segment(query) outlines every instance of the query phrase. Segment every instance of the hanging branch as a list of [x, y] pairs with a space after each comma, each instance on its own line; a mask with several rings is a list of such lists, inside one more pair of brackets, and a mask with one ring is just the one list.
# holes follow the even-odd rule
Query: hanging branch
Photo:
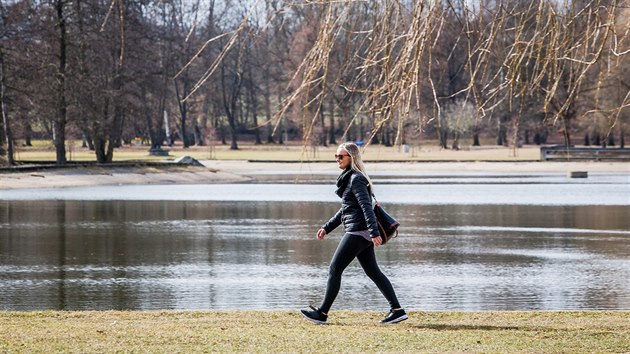
[[[539, 97], [542, 111], [548, 113], [547, 118], [554, 123], [563, 118], [572, 110], [588, 76], [604, 58], [614, 58], [620, 63], [629, 56], [628, 40], [630, 25], [618, 22], [622, 8], [616, 0], [591, 0], [579, 6], [574, 1], [563, 7], [552, 0], [503, 0], [494, 2], [457, 0], [400, 2], [395, 0], [372, 2], [356, 0], [288, 2], [278, 12], [293, 8], [310, 8], [321, 14], [317, 24], [316, 38], [288, 82], [292, 89], [273, 115], [274, 133], [292, 105], [302, 101], [303, 141], [306, 148], [325, 100], [339, 88], [345, 93], [342, 102], [351, 102], [356, 109], [346, 123], [344, 135], [348, 133], [358, 117], [370, 116], [373, 121], [368, 144], [383, 129], [396, 119], [394, 145], [401, 144], [405, 125], [412, 115], [431, 110], [425, 122], [420, 121], [418, 129], [433, 122], [442, 130], [443, 102], [461, 98], [462, 105], [471, 102], [476, 108], [475, 124], [505, 103], [510, 111], [522, 112], [526, 97]], [[230, 36], [228, 43], [192, 90], [191, 95], [212, 76], [221, 61], [240, 35], [244, 35], [245, 19], [237, 29], [213, 38], [204, 44], [195, 57], [211, 42], [223, 36]], [[444, 89], [446, 62], [457, 59], [462, 63], [458, 69], [459, 85]], [[352, 51], [345, 62], [331, 70], [331, 56], [337, 51]], [[616, 107], [608, 110], [610, 116], [620, 117], [628, 102], [626, 95]], [[453, 39], [453, 47], [443, 48], [449, 39]], [[261, 28], [267, 28], [274, 15]], [[448, 50], [446, 58], [440, 51]], [[186, 70], [194, 58], [182, 70]]]

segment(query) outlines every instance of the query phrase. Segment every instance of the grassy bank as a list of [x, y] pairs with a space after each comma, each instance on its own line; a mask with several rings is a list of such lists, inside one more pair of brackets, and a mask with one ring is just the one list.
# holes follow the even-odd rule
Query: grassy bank
[[[425, 145], [410, 146], [407, 152], [398, 147], [387, 147], [380, 145], [371, 145], [366, 149], [364, 158], [369, 161], [538, 161], [540, 157], [540, 148], [536, 146], [527, 146], [517, 149], [492, 145], [477, 147], [465, 146], [460, 150], [442, 149], [435, 143], [429, 143]], [[300, 145], [256, 145], [244, 143], [240, 145], [238, 150], [231, 150], [227, 145], [205, 146], [195, 146], [185, 149], [178, 145], [163, 148], [170, 151], [166, 158], [174, 158], [182, 156], [191, 156], [200, 160], [243, 160], [266, 161], [332, 161], [337, 146], [304, 148]], [[39, 141], [31, 147], [20, 147], [16, 154], [16, 161], [55, 161], [55, 151], [52, 145], [48, 142]], [[127, 146], [114, 150], [114, 161], [139, 160], [164, 160], [163, 156], [149, 156], [149, 146]], [[67, 150], [67, 159], [74, 161], [96, 161], [95, 153], [86, 148], [81, 148], [79, 144], [75, 144]]]
[[296, 312], [279, 311], [271, 312], [248, 311], [240, 312], [201, 311], [135, 312], [69, 312], [48, 311], [44, 312], [0, 312], [0, 352], [275, 352], [505, 352], [571, 353], [584, 352], [630, 352], [630, 312], [412, 312], [409, 320], [396, 325], [384, 326], [377, 323], [383, 314], [371, 312], [336, 311], [331, 314], [330, 325], [318, 326], [306, 321]]

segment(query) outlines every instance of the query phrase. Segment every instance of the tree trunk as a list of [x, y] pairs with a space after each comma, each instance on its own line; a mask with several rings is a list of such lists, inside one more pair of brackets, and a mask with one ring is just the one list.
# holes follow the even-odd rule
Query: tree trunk
[[460, 150], [459, 140], [460, 138], [460, 133], [455, 131], [452, 145], [452, 149], [457, 151]]
[[6, 156], [7, 162], [10, 166], [15, 164], [14, 155], [14, 147], [12, 135], [8, 117], [5, 106], [4, 97], [4, 93], [2, 93], [2, 98], [0, 98], [0, 110], [2, 115], [2, 119], [0, 121], [0, 157]]
[[56, 154], [56, 165], [62, 165], [66, 164], [65, 136], [65, 132], [67, 116], [67, 106], [65, 90], [66, 60], [66, 51], [67, 47], [66, 38], [67, 33], [66, 26], [66, 14], [64, 14], [64, 0], [56, 0], [55, 4], [57, 16], [59, 32], [59, 64], [56, 81], [57, 86], [56, 90], [57, 96], [57, 103], [56, 116], [53, 120], [53, 128], [55, 132], [55, 137], [54, 142]]
[[238, 138], [238, 133], [236, 128], [232, 126], [230, 128], [231, 138], [230, 150], [238, 150], [238, 142], [237, 144]]
[[[281, 145], [285, 144], [285, 140], [288, 140], [287, 133], [285, 125], [286, 119], [286, 114], [281, 117], [278, 125], [279, 139], [279, 144]], [[279, 106], [283, 105], [282, 104], [282, 91], [279, 89], [277, 93], [277, 101]]]
[[[93, 142], [96, 159], [98, 163], [107, 163], [106, 146], [105, 131], [107, 128], [96, 123], [94, 130]], [[103, 109], [101, 121], [104, 123], [108, 121], [109, 109], [109, 103], [106, 102]]]
[[120, 141], [120, 138], [122, 130], [122, 126], [124, 119], [122, 109], [120, 106], [120, 102], [115, 102], [114, 115], [112, 126], [110, 130], [110, 134], [109, 139], [107, 146], [106, 157], [106, 162], [110, 164], [113, 160], [114, 147], [117, 146], [117, 142]]
[[336, 139], [335, 136], [335, 104], [334, 99], [331, 95], [329, 106], [330, 106], [329, 125], [329, 143], [332, 145], [337, 145]]
[[610, 132], [610, 134], [608, 134], [608, 146], [615, 146], [615, 141], [613, 132]]
[[365, 124], [363, 115], [361, 115], [359, 122], [359, 124], [357, 130], [358, 141], [364, 141], [364, 135], [365, 131], [364, 124]]
[[237, 112], [238, 100], [242, 83], [240, 73], [238, 73], [239, 63], [237, 63], [235, 73], [230, 75], [232, 80], [227, 81], [224, 66], [221, 69], [221, 75], [223, 99], [223, 103], [228, 122], [230, 129], [231, 139], [230, 150], [238, 150], [237, 138], [238, 140], [238, 124], [237, 120], [238, 114]]
[[205, 146], [206, 144], [205, 139], [202, 133], [196, 120], [195, 119], [193, 130], [194, 128], [194, 133], [196, 141], [196, 144], [199, 146]]
[[[89, 69], [89, 65], [87, 57], [88, 48], [87, 47], [88, 36], [84, 28], [84, 21], [85, 17], [83, 11], [82, 0], [75, 0], [75, 7], [77, 23], [76, 23], [79, 35], [75, 44], [78, 48], [78, 75], [80, 82], [85, 83], [92, 75]], [[79, 127], [82, 132], [82, 147], [87, 148], [91, 151], [95, 150], [89, 123], [88, 119], [93, 113], [89, 112], [84, 101], [90, 94], [86, 92], [81, 92], [81, 96], [76, 105], [79, 113]], [[80, 89], [87, 91], [87, 87], [84, 86]]]
[[[189, 148], [190, 144], [187, 134], [186, 124], [187, 118], [187, 103], [184, 101], [182, 101], [182, 96], [180, 93], [179, 86], [176, 79], [175, 82], [175, 88], [178, 105], [180, 113], [180, 130], [183, 146], [183, 148]], [[185, 81], [184, 84], [184, 95], [188, 94], [187, 93], [187, 86]], [[186, 78], [183, 79], [186, 80]]]
[[264, 106], [265, 114], [267, 121], [267, 143], [275, 143], [273, 136], [273, 128], [272, 119], [273, 117], [271, 111], [271, 94], [269, 86], [269, 78], [267, 75], [267, 81], [265, 85], [264, 94], [263, 92], [264, 100]]
[[530, 144], [529, 130], [525, 128], [524, 135], [525, 144], [528, 145]]
[[[154, 112], [149, 105], [148, 95], [143, 87], [142, 91], [142, 95], [145, 99], [143, 108], [151, 142], [151, 149], [159, 149], [163, 145], [166, 138], [166, 133], [164, 127], [164, 115], [165, 101], [164, 96], [160, 97], [159, 102], [157, 114], [158, 118], [155, 120], [152, 119], [152, 115]], [[154, 126], [154, 122], [156, 122], [158, 126]]]
[[438, 132], [439, 133], [440, 147], [444, 149], [448, 149], [448, 133], [445, 129], [441, 128], [440, 128]]
[[600, 138], [600, 134], [598, 129], [596, 128], [593, 132], [591, 140], [592, 140], [591, 143], [593, 146], [599, 146], [601, 143]]
[[499, 146], [507, 146], [507, 130], [505, 126], [504, 120], [503, 118], [499, 118], [499, 124], [497, 134], [496, 144]]
[[95, 153], [96, 159], [98, 163], [102, 163], [106, 162], [105, 143], [105, 142], [102, 138], [98, 137], [97, 136], [94, 140]]
[[[344, 104], [340, 104], [341, 112], [340, 119], [340, 125], [349, 125], [350, 123], [350, 111], [348, 105], [347, 107], [347, 103], [342, 103]], [[347, 133], [344, 132], [343, 136], [342, 134], [342, 139], [344, 142], [351, 141], [352, 137], [348, 135], [352, 135], [352, 130], [350, 129], [346, 129]], [[383, 125], [383, 132], [385, 132], [385, 129]], [[347, 118], [347, 121], [343, 121], [346, 120]]]
[[255, 140], [255, 144], [258, 145], [262, 144], [260, 136], [260, 130], [258, 126], [257, 114], [258, 108], [258, 102], [256, 96], [255, 88], [253, 83], [250, 83], [249, 91], [250, 95], [250, 104], [253, 123], [254, 128]]
[[565, 146], [567, 147], [571, 147], [572, 145], [571, 137], [569, 132], [565, 128], [564, 135], [563, 133], [565, 140]]
[[480, 146], [479, 133], [479, 129], [478, 125], [474, 125], [476, 126], [473, 129], [473, 146]]
[[[181, 122], [180, 126], [183, 148], [189, 148], [190, 144], [190, 142], [188, 136], [186, 125], [187, 117], [187, 112], [186, 108], [184, 108], [180, 111], [181, 115]], [[186, 104], [182, 102], [182, 106], [186, 106]]]
[[26, 123], [25, 125], [24, 132], [25, 146], [32, 146], [32, 136], [33, 132], [31, 122], [30, 124], [30, 119], [27, 115], [26, 119]]
[[[7, 162], [10, 166], [15, 164], [14, 155], [14, 147], [11, 127], [6, 105], [6, 74], [4, 58], [4, 48], [0, 47], [0, 112], [1, 116], [0, 123], [0, 157], [6, 156]], [[5, 22], [3, 11], [3, 20]]]
[[320, 137], [320, 144], [324, 146], [327, 146], [327, 134], [325, 123], [325, 116], [324, 111], [323, 109], [319, 111], [322, 128], [322, 133]]
[[84, 140], [86, 141], [88, 149], [91, 151], [94, 151], [95, 149], [93, 142], [92, 136], [89, 131], [85, 130], [84, 133]]
[[[4, 164], [5, 157], [7, 157], [7, 147], [4, 146], [8, 144], [9, 138], [7, 135], [5, 128], [8, 124], [8, 118], [5, 112], [5, 93], [3, 84], [5, 79], [4, 54], [4, 48], [0, 46], [0, 91], [0, 112], [2, 116], [0, 118], [0, 165]], [[2, 24], [5, 25], [6, 23], [6, 19], [2, 3], [0, 3], [1, 16]], [[1, 28], [2, 32], [6, 32], [4, 28]]]
[[220, 129], [219, 129], [221, 140], [222, 145], [227, 145], [227, 139], [224, 125], [221, 123]]

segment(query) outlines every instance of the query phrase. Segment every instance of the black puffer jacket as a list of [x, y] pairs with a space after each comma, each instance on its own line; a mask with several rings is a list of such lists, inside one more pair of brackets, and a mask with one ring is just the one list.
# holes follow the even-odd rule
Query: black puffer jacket
[[361, 173], [353, 172], [346, 187], [341, 196], [342, 201], [342, 205], [339, 210], [323, 227], [327, 234], [331, 232], [342, 223], [343, 223], [346, 232], [369, 230], [372, 238], [380, 236], [378, 229], [375, 215], [373, 210], [371, 194], [369, 191], [369, 185], [367, 179]]

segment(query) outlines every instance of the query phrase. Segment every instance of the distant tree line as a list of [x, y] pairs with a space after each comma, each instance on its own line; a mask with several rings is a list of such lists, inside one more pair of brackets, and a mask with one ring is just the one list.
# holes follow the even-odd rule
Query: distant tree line
[[308, 145], [336, 144], [339, 140], [357, 140], [388, 145], [419, 144], [422, 139], [439, 139], [441, 147], [458, 149], [464, 136], [479, 146], [481, 137], [492, 138], [499, 145], [517, 146], [522, 143], [546, 144], [550, 136], [561, 136], [564, 144], [624, 146], [630, 116], [630, 5], [627, 1], [609, 0], [439, 0], [333, 1], [279, 0], [251, 1], [215, 0], [0, 0], [0, 160], [13, 164], [16, 141], [29, 146], [32, 139], [49, 139], [54, 142], [57, 164], [66, 164], [68, 141], [81, 139], [100, 162], [111, 162], [116, 148], [138, 139], [156, 149], [178, 140], [184, 146], [228, 143], [233, 150], [244, 137], [258, 144], [299, 140]]

